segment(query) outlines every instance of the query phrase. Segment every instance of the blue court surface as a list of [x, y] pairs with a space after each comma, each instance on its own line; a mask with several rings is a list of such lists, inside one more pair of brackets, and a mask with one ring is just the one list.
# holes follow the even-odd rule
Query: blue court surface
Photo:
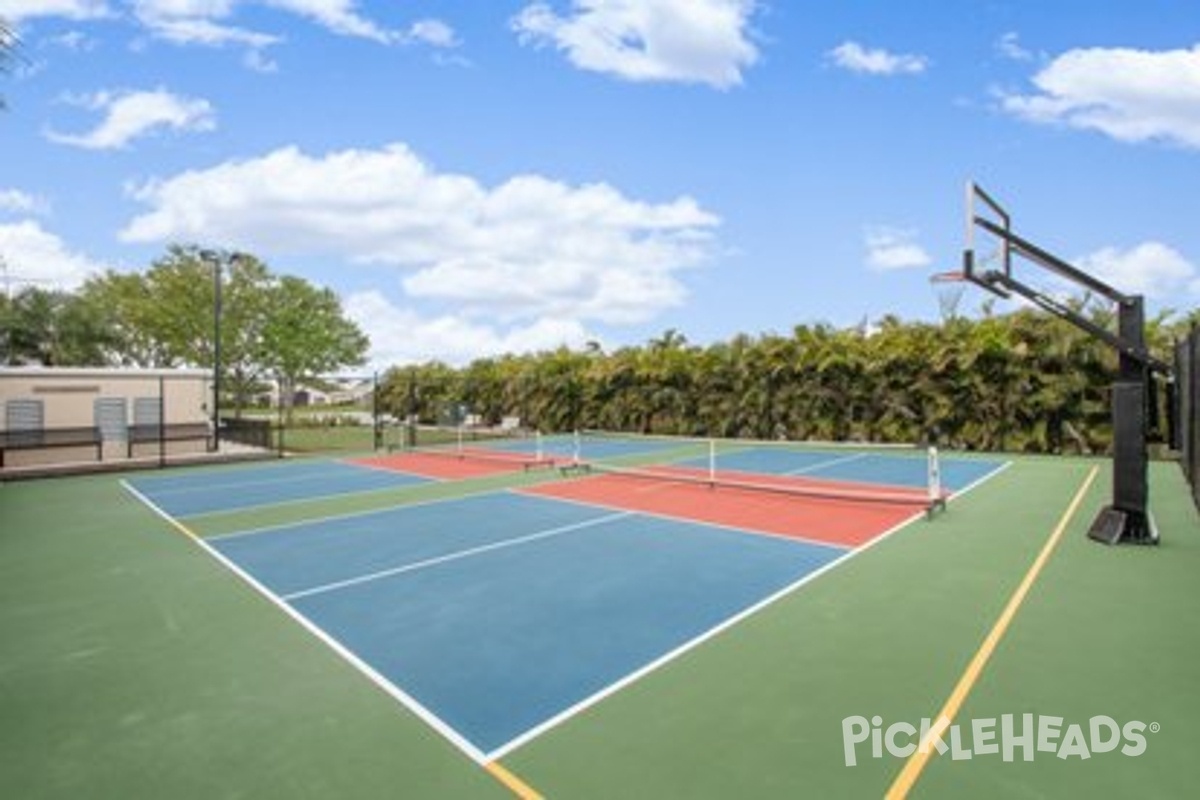
[[[717, 453], [716, 468], [721, 471], [804, 477], [888, 486], [923, 488], [929, 486], [928, 459], [925, 453], [914, 452], [909, 454], [868, 452], [811, 451], [769, 447], [753, 447]], [[941, 486], [951, 491], [960, 491], [985, 478], [1004, 466], [1004, 461], [941, 456], [939, 460]], [[707, 457], [681, 461], [684, 466], [706, 468], [710, 465]]]
[[429, 479], [392, 471], [378, 470], [338, 461], [321, 460], [317, 461], [290, 462], [215, 471], [162, 474], [135, 478], [128, 481], [136, 490], [168, 514], [178, 518], [243, 509], [259, 506], [423, 483]]
[[401, 692], [410, 706], [477, 759], [495, 758], [664, 657], [673, 654], [848, 552], [841, 548], [505, 492], [497, 492], [464, 499], [417, 504], [375, 512], [210, 538], [210, 545]]

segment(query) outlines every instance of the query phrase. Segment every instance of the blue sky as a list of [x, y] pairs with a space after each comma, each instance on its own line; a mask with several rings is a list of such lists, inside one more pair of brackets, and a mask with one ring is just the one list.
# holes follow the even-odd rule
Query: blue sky
[[[0, 0], [0, 15], [17, 25], [23, 60], [0, 83], [9, 108], [0, 118], [0, 250], [11, 285], [76, 286], [92, 271], [143, 269], [173, 242], [253, 252], [273, 268], [337, 290], [349, 314], [371, 335], [376, 366], [435, 358], [459, 364], [478, 356], [598, 341], [609, 348], [638, 343], [674, 327], [696, 344], [823, 321], [844, 327], [892, 313], [908, 320], [939, 317], [928, 274], [957, 268], [964, 239], [963, 186], [975, 178], [1013, 211], [1018, 231], [1128, 291], [1145, 293], [1152, 311], [1200, 305], [1200, 231], [1194, 210], [1200, 163], [1200, 17], [1193, 2], [848, 2], [721, 0], [360, 0]], [[986, 298], [974, 290], [959, 309], [974, 314]]]

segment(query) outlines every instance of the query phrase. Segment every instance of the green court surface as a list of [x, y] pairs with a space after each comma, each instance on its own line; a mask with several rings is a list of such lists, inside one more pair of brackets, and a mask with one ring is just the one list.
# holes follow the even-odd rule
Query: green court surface
[[[1145, 725], [1143, 753], [1040, 751], [1006, 762], [999, 754], [933, 755], [916, 776], [908, 797], [1193, 797], [1200, 769], [1194, 750], [1200, 706], [1195, 667], [1200, 661], [1200, 523], [1176, 464], [1152, 464], [1152, 510], [1163, 539], [1159, 547], [1105, 547], [1085, 539], [1085, 529], [1109, 494], [1109, 470], [1104, 461], [1034, 458], [1018, 460], [930, 521], [920, 519], [501, 757], [503, 770], [487, 769], [468, 757], [122, 486], [120, 475], [0, 483], [0, 796], [15, 798], [505, 798], [515, 794], [496, 777], [503, 771], [530, 791], [551, 798], [706, 798], [881, 797], [892, 787], [907, 761], [886, 751], [873, 758], [870, 739], [857, 745], [855, 766], [846, 765], [844, 719], [880, 717], [880, 728], [937, 717], [1094, 467], [1100, 470], [986, 661], [965, 691], [953, 719], [969, 748], [972, 721], [1062, 717], [1056, 746], [1078, 725], [1087, 738], [1092, 717]], [[523, 474], [398, 488], [186, 520], [202, 536], [547, 480], [545, 473]]]

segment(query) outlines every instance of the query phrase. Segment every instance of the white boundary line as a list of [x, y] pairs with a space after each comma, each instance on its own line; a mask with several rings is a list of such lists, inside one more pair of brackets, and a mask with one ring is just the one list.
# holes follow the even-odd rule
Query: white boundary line
[[[742, 528], [735, 525], [658, 512], [638, 510], [631, 513], [650, 518], [710, 528], [736, 533], [745, 536], [755, 536], [778, 539], [810, 545], [845, 551], [853, 548], [849, 545], [833, 543], [828, 541], [807, 538], [797, 535]], [[551, 500], [585, 507], [615, 511], [629, 511], [628, 508], [591, 500], [584, 500], [539, 493], [536, 486], [511, 488], [506, 491], [516, 494]], [[770, 496], [782, 497], [778, 494]]]
[[867, 453], [857, 453], [851, 455], [838, 457], [831, 460], [824, 461], [814, 464], [780, 473], [785, 476], [797, 476], [823, 469], [839, 464], [855, 461], [875, 454]]
[[604, 524], [634, 515], [633, 510], [620, 513], [614, 513], [517, 537], [470, 548], [384, 570], [374, 572], [286, 594], [281, 596], [284, 601], [290, 601], [341, 589], [410, 572], [492, 551], [525, 544]]
[[1003, 461], [994, 469], [981, 476], [961, 489], [952, 491], [947, 499], [947, 503], [953, 502], [972, 491], [981, 485], [1003, 473], [1013, 465], [1013, 461]]
[[896, 533], [924, 516], [924, 512], [919, 512], [858, 547], [848, 551], [813, 571], [807, 573], [797, 580], [719, 623], [602, 689], [533, 727], [485, 755], [490, 759], [499, 759], [528, 742], [699, 646], [855, 556]]
[[483, 487], [463, 494], [399, 503], [380, 508], [366, 509], [285, 522], [238, 531], [203, 536], [206, 541], [219, 541], [275, 532], [291, 528], [390, 513], [405, 509], [452, 502], [474, 498], [491, 494], [503, 494], [509, 491], [507, 488]]
[[410, 483], [401, 483], [389, 486], [376, 487], [368, 489], [345, 491], [340, 491], [329, 494], [311, 496], [216, 510], [184, 515], [185, 519], [219, 518], [269, 508], [281, 508], [345, 497], [356, 497], [387, 492], [405, 491], [439, 483], [433, 480]]
[[[670, 662], [682, 656], [740, 622], [780, 600], [822, 575], [897, 533], [925, 516], [924, 511], [918, 512], [875, 537], [829, 562], [713, 627], [640, 668], [524, 732], [486, 754], [489, 759], [498, 760], [511, 752]], [[953, 495], [951, 500], [967, 493], [1011, 466], [1010, 460]], [[756, 534], [757, 532], [733, 528], [743, 533]], [[792, 537], [782, 537], [793, 541], [810, 542]], [[684, 520], [702, 525], [707, 523]]]
[[[179, 473], [158, 482], [162, 483], [178, 482], [182, 485], [155, 490], [154, 494], [171, 496], [192, 494], [207, 491], [218, 491], [242, 488], [246, 486], [267, 486], [291, 483], [322, 478], [327, 476], [321, 476], [319, 472], [315, 471], [306, 474], [266, 478], [262, 480], [246, 481], [244, 475], [242, 480], [223, 481], [207, 484], [196, 484], [188, 481], [188, 476]], [[269, 469], [280, 470], [290, 468], [314, 466], [320, 462], [292, 462], [286, 465], [273, 466]], [[323, 463], [340, 465], [340, 461], [331, 460]], [[231, 473], [229, 477], [233, 478], [238, 477]]]
[[[180, 522], [165, 512], [122, 478], [120, 484], [151, 511], [188, 537], [197, 546], [345, 660], [385, 693], [400, 703], [481, 767], [497, 760], [670, 662], [695, 649], [731, 627], [789, 595], [808, 583], [902, 530], [923, 517], [925, 512], [917, 513], [854, 549], [848, 550], [828, 563], [728, 618], [715, 626], [549, 718], [489, 752], [483, 752], [421, 703], [395, 685], [312, 621], [293, 608]], [[1007, 462], [953, 495], [951, 501], [967, 493], [1011, 466], [1012, 462]], [[753, 534], [738, 528], [660, 515], [644, 514], [676, 521]], [[835, 545], [789, 537], [778, 537], [809, 544], [814, 544], [836, 549]], [[343, 516], [351, 516], [395, 510], [391, 508]], [[456, 497], [428, 501], [432, 503], [464, 499]], [[623, 515], [643, 514], [620, 509]], [[503, 491], [514, 494], [524, 494], [509, 488]], [[559, 498], [534, 495], [543, 499], [563, 500]], [[603, 519], [616, 518], [615, 514]]]
[[[444, 476], [433, 476], [387, 466], [380, 464], [371, 464], [353, 460], [339, 459], [336, 461], [351, 466], [379, 472], [419, 478], [432, 483], [441, 483], [451, 479]], [[384, 458], [397, 455], [393, 453], [386, 456], [378, 456], [373, 458]]]
[[123, 479], [119, 482], [129, 492], [153, 512], [177, 529], [188, 534], [189, 538], [200, 548], [349, 663], [379, 688], [405, 707], [475, 762], [483, 767], [490, 759], [448, 724], [414, 698], [395, 685], [308, 618], [286, 603], [233, 562], [164, 511]]

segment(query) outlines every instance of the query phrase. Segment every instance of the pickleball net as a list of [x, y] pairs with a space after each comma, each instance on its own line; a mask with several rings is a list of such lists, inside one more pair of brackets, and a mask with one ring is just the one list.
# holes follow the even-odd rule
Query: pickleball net
[[[576, 457], [566, 468], [580, 474], [603, 475], [652, 489], [652, 484], [699, 487], [741, 495], [767, 494], [848, 504], [901, 506], [930, 513], [943, 509], [948, 496], [942, 487], [940, 457], [936, 447], [925, 452], [923, 475], [925, 485], [897, 485], [876, 483], [866, 479], [822, 477], [818, 474], [799, 474], [769, 471], [775, 456], [796, 456], [797, 452], [762, 443], [756, 446], [738, 445], [731, 451], [727, 442], [708, 439], [686, 440], [691, 456], [672, 463], [637, 463], [638, 459], [609, 459], [591, 457], [595, 442], [614, 441], [590, 431], [579, 443]], [[833, 461], [847, 459], [843, 456], [815, 455], [814, 465], [824, 458]], [[767, 471], [738, 467], [739, 464], [762, 464]], [[661, 447], [667, 440], [649, 438], [646, 442]], [[749, 452], [752, 458], [737, 458], [734, 454], [744, 456]], [[675, 441], [676, 447], [685, 442]]]
[[407, 425], [404, 430], [402, 443], [392, 448], [403, 452], [464, 461], [498, 464], [526, 470], [551, 468], [561, 460], [547, 453], [540, 432], [518, 428], [481, 428], [462, 426], [454, 427], [423, 425]]

